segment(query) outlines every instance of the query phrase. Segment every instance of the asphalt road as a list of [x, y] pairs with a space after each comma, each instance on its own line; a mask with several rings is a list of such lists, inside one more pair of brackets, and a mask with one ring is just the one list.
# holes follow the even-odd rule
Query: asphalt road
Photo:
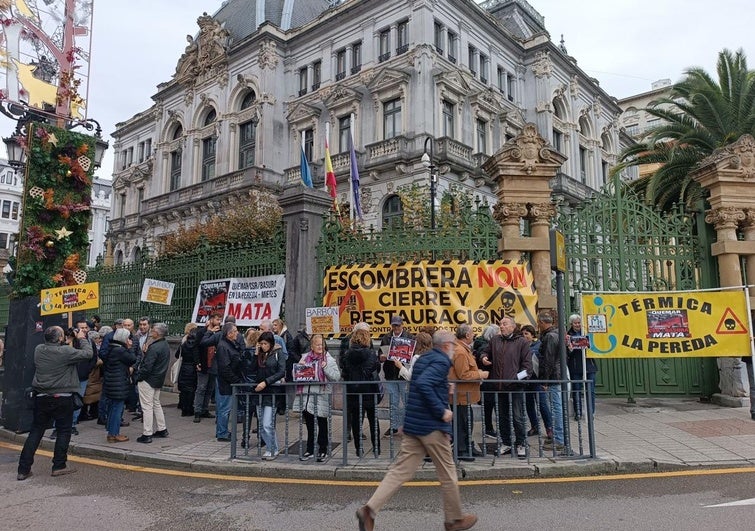
[[[56, 478], [50, 477], [50, 456], [37, 454], [33, 477], [23, 482], [16, 481], [17, 451], [0, 446], [0, 525], [7, 530], [166, 530], [342, 530], [357, 529], [354, 510], [369, 497], [374, 487], [370, 485], [328, 483], [270, 482], [253, 478], [188, 477], [179, 472], [156, 473], [74, 462], [79, 473]], [[465, 509], [479, 514], [478, 530], [573, 530], [738, 530], [753, 529], [755, 520], [755, 469], [700, 475], [604, 478], [572, 478], [561, 480], [462, 484], [461, 491]], [[378, 516], [376, 528], [415, 531], [444, 529], [439, 489], [432, 486], [405, 486]]]

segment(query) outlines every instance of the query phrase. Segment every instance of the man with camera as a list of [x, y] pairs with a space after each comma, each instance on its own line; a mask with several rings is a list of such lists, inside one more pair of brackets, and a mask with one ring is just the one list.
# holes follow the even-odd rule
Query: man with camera
[[65, 475], [76, 471], [67, 465], [67, 453], [71, 436], [74, 407], [74, 393], [79, 393], [80, 387], [77, 366], [79, 362], [92, 358], [93, 352], [84, 330], [74, 329], [73, 345], [65, 345], [65, 335], [61, 326], [50, 326], [44, 332], [45, 343], [37, 346], [34, 353], [35, 373], [32, 382], [34, 408], [32, 426], [21, 453], [19, 460], [17, 480], [21, 481], [30, 477], [35, 454], [45, 431], [54, 421], [57, 428], [51, 476]]

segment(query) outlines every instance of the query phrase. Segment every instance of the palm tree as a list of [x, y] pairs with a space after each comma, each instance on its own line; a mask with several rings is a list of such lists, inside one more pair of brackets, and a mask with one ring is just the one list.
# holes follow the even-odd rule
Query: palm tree
[[662, 124], [650, 130], [643, 141], [624, 150], [614, 171], [618, 172], [627, 167], [648, 164], [660, 164], [656, 171], [629, 184], [650, 203], [665, 210], [670, 209], [674, 203], [681, 202], [691, 206], [704, 196], [704, 190], [688, 176], [702, 160], [721, 147], [734, 142], [743, 134], [755, 134], [755, 71], [748, 70], [746, 56], [741, 48], [734, 54], [725, 48], [719, 55], [717, 65], [718, 81], [701, 68], [695, 67], [686, 70], [684, 79], [672, 86], [669, 95], [652, 103], [646, 112], [662, 120]]

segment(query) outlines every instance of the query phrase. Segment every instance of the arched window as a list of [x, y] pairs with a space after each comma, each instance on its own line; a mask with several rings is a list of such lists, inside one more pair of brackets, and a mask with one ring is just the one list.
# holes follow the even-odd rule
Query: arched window
[[182, 127], [179, 123], [174, 130], [172, 136], [171, 135], [171, 140], [175, 140], [179, 139], [183, 135], [183, 131]]
[[123, 254], [122, 250], [118, 250], [115, 255], [115, 265], [119, 265], [123, 264]]
[[254, 91], [250, 91], [245, 94], [240, 106], [240, 110], [246, 109], [252, 106], [256, 100], [256, 95]]
[[398, 195], [392, 195], [386, 199], [382, 209], [382, 225], [384, 229], [391, 226], [401, 225], [403, 221], [403, 210], [401, 200]]
[[133, 261], [138, 263], [141, 259], [141, 251], [140, 247], [136, 247], [134, 251], [134, 259]]
[[217, 114], [215, 110], [211, 109], [206, 116], [204, 120], [203, 126], [207, 126], [215, 122], [217, 118]]
[[589, 118], [584, 115], [579, 118], [579, 125], [580, 133], [586, 138], [592, 138], [593, 134], [592, 133], [592, 127]]

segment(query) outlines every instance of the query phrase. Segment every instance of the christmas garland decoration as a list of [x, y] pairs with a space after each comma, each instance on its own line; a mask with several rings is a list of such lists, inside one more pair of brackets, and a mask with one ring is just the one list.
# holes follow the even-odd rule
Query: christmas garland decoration
[[23, 206], [16, 269], [13, 285], [13, 297], [20, 297], [39, 294], [42, 289], [83, 283], [86, 279], [85, 263], [89, 245], [88, 233], [91, 216], [91, 187], [94, 162], [94, 137], [39, 123], [34, 123], [27, 126], [29, 132], [26, 142], [27, 159]]

